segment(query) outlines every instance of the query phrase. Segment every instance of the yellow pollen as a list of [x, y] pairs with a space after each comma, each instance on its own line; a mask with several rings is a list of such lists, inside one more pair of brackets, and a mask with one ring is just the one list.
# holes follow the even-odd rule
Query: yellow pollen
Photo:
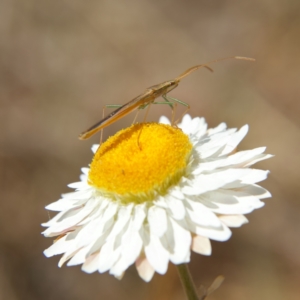
[[141, 123], [122, 130], [111, 137], [99, 147], [92, 161], [89, 174], [89, 184], [97, 188], [99, 192], [113, 199], [117, 199], [125, 203], [132, 202], [139, 203], [151, 200], [158, 194], [165, 194], [168, 188], [177, 183], [184, 174], [191, 153], [192, 147], [188, 137], [179, 129], [168, 125], [156, 123]]

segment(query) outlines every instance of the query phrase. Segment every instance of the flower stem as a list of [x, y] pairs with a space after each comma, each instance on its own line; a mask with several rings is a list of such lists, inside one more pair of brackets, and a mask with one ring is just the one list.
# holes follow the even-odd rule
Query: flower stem
[[199, 300], [199, 298], [197, 294], [195, 286], [188, 268], [187, 264], [178, 264], [177, 267], [178, 273], [187, 296], [188, 300]]

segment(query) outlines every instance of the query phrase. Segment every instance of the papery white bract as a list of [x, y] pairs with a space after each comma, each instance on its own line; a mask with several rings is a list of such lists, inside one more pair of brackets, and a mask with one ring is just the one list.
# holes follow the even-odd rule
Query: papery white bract
[[[142, 203], [123, 203], [104, 196], [88, 180], [89, 168], [83, 168], [80, 182], [70, 184], [69, 187], [74, 188], [74, 192], [62, 195], [61, 199], [47, 206], [47, 209], [60, 212], [43, 226], [48, 227], [43, 233], [46, 237], [62, 236], [44, 252], [47, 257], [63, 253], [59, 266], [69, 259], [68, 266], [82, 264], [82, 270], [88, 273], [107, 271], [120, 279], [128, 267], [134, 263], [141, 278], [149, 282], [155, 271], [163, 275], [167, 270], [169, 261], [175, 264], [187, 263], [190, 259], [191, 250], [204, 255], [211, 255], [210, 240], [225, 241], [231, 237], [230, 227], [238, 227], [248, 222], [244, 215], [264, 205], [260, 200], [271, 196], [269, 192], [256, 183], [267, 178], [268, 171], [249, 168], [255, 163], [272, 156], [264, 153], [265, 147], [236, 152], [236, 148], [248, 131], [248, 125], [244, 126], [239, 130], [226, 128], [224, 123], [212, 129], [208, 129], [204, 118], [193, 118], [186, 114], [179, 126], [188, 137], [192, 148], [184, 174], [177, 183], [170, 186], [165, 194], [156, 193], [154, 198]], [[169, 124], [169, 120], [163, 116], [159, 122]], [[91, 149], [96, 152], [98, 144]]]

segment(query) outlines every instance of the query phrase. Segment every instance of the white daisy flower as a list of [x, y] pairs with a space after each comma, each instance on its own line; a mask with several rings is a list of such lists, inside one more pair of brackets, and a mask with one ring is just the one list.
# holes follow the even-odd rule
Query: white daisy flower
[[96, 145], [92, 148], [95, 153], [90, 168], [82, 168], [81, 181], [68, 185], [76, 191], [62, 195], [61, 199], [47, 206], [47, 209], [60, 212], [43, 226], [48, 227], [43, 233], [46, 237], [58, 237], [53, 245], [44, 252], [47, 257], [63, 253], [59, 266], [68, 261], [67, 266], [82, 265], [82, 270], [88, 273], [98, 271], [102, 273], [108, 271], [117, 278], [121, 278], [128, 267], [134, 263], [141, 278], [149, 282], [155, 273], [166, 274], [169, 262], [180, 264], [190, 262], [191, 251], [206, 255], [212, 254], [210, 240], [225, 241], [231, 237], [230, 227], [239, 227], [248, 222], [244, 215], [264, 205], [260, 200], [271, 196], [267, 190], [256, 184], [267, 178], [268, 171], [249, 168], [255, 163], [272, 156], [264, 153], [265, 147], [236, 152], [236, 148], [247, 133], [248, 125], [243, 126], [240, 130], [226, 128], [224, 123], [212, 129], [208, 129], [204, 118], [193, 118], [186, 114], [178, 128], [170, 127], [168, 118], [162, 117], [159, 123], [144, 123], [134, 125], [117, 133], [100, 146]]

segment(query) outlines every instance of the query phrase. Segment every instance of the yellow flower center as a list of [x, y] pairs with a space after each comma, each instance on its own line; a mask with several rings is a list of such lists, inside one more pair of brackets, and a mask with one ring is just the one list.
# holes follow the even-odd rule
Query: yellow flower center
[[163, 124], [153, 123], [140, 123], [120, 131], [110, 138], [99, 147], [93, 159], [88, 177], [90, 185], [94, 186], [103, 195], [122, 202], [127, 203], [132, 202], [139, 203], [151, 200], [158, 194], [164, 195], [168, 188], [178, 182], [185, 172], [192, 148], [189, 138], [178, 128]]

